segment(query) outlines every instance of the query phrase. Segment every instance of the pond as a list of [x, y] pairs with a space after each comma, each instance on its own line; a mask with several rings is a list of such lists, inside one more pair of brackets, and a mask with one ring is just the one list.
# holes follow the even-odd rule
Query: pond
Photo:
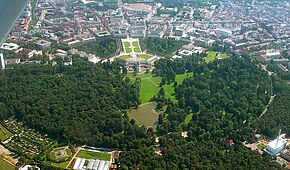
[[158, 118], [158, 113], [155, 111], [156, 103], [150, 102], [151, 103], [146, 103], [142, 105], [141, 105], [136, 109], [130, 109], [128, 113], [129, 113], [129, 117], [132, 119], [135, 119], [137, 122], [139, 126], [144, 125], [147, 127], [151, 126], [154, 130], [156, 129]]

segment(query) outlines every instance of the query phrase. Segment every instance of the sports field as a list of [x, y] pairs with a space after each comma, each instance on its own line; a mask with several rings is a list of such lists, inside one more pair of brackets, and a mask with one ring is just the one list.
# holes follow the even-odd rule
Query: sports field
[[0, 170], [15, 170], [15, 167], [5, 161], [1, 158], [0, 159]]
[[4, 127], [0, 124], [0, 141], [3, 141], [7, 139], [11, 136], [12, 136], [12, 133], [9, 131]]
[[101, 152], [97, 152], [86, 150], [81, 150], [77, 153], [76, 157], [80, 158], [89, 159], [93, 159], [104, 160], [109, 161], [111, 157], [111, 154], [109, 153]]

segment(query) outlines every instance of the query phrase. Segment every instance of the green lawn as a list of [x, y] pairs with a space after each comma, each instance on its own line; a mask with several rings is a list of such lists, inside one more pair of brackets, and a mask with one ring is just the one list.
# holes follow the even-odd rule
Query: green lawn
[[68, 166], [69, 161], [64, 161], [66, 162], [57, 163], [51, 162], [51, 166], [52, 165], [56, 167], [62, 168], [66, 168], [67, 164]]
[[15, 167], [5, 161], [1, 158], [0, 159], [0, 170], [15, 170]]
[[132, 44], [135, 48], [138, 47], [139, 49], [139, 43], [135, 41], [136, 42], [132, 42]]
[[185, 120], [185, 124], [187, 124], [192, 120], [193, 114], [194, 113], [190, 113], [189, 116], [188, 114]]
[[9, 131], [4, 127], [0, 124], [0, 141], [3, 141], [7, 139], [11, 136], [12, 136], [12, 133]]
[[146, 79], [142, 80], [141, 79], [141, 84], [140, 97], [141, 103], [145, 103], [149, 102], [151, 98], [159, 92], [159, 87], [153, 84], [150, 80]]
[[[146, 54], [141, 54], [137, 56], [140, 58], [142, 58], [146, 60], [151, 58], [153, 56]], [[134, 48], [134, 50], [135, 50], [135, 49]]]
[[134, 52], [138, 53], [142, 52], [141, 51], [139, 47], [135, 47], [134, 50]]
[[215, 56], [219, 53], [218, 52], [212, 51], [208, 51], [207, 54], [209, 57], [217, 57]]
[[96, 152], [85, 150], [81, 150], [77, 153], [76, 157], [87, 159], [93, 159], [106, 160], [106, 161], [110, 160], [111, 156], [111, 154], [103, 152]]
[[194, 74], [192, 73], [186, 73], [184, 74], [176, 75], [176, 77], [175, 81], [179, 84], [181, 84], [185, 78], [190, 77]]
[[132, 49], [130, 48], [125, 48], [125, 52], [127, 53], [131, 53], [132, 51]]
[[121, 59], [125, 60], [131, 57], [128, 55], [122, 55], [118, 57], [120, 58], [118, 59]]
[[222, 54], [218, 57], [221, 59], [225, 59], [230, 57], [226, 54]]
[[[138, 74], [135, 76], [129, 76], [131, 80], [131, 81], [135, 81], [136, 77], [141, 78], [141, 82], [140, 99], [142, 104], [149, 102], [152, 97], [158, 93], [160, 89], [159, 85], [161, 81], [162, 78], [160, 77], [152, 77], [152, 74], [150, 73], [146, 73], [148, 74]], [[173, 102], [177, 102], [174, 97], [174, 86], [173, 88], [174, 83], [170, 83], [172, 84], [165, 84], [163, 87], [166, 93], [166, 97], [172, 99]], [[188, 76], [192, 76], [192, 73], [184, 73], [186, 74], [176, 75], [176, 80], [178, 84], [181, 84], [184, 79]]]
[[126, 48], [128, 48], [132, 45], [128, 42], [123, 42], [125, 47]]

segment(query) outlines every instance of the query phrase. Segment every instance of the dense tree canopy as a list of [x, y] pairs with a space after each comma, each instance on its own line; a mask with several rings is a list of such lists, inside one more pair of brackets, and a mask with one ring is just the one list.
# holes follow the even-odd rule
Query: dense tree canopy
[[[168, 59], [159, 60], [155, 65], [154, 74], [167, 79], [169, 73], [182, 74], [185, 72], [193, 72], [193, 76], [185, 79], [182, 84], [175, 86], [175, 95], [178, 102], [175, 104], [166, 98], [162, 88], [153, 100], [158, 102], [157, 108], [166, 107], [165, 112], [159, 115], [157, 131], [159, 141], [155, 147], [143, 148], [140, 150], [132, 150], [124, 153], [119, 160], [124, 169], [128, 167], [134, 169], [138, 168], [143, 169], [280, 169], [280, 166], [272, 162], [267, 158], [262, 158], [259, 154], [246, 149], [241, 142], [245, 140], [251, 140], [253, 136], [253, 129], [250, 125], [254, 119], [257, 119], [262, 112], [269, 101], [272, 92], [271, 79], [265, 72], [261, 70], [252, 62], [250, 58], [232, 58], [224, 60], [216, 60], [208, 64], [199, 61], [202, 56], [194, 56], [172, 61]], [[185, 124], [185, 119], [189, 114], [193, 114], [191, 121]], [[236, 144], [227, 147], [226, 143], [231, 140]], [[187, 138], [181, 137], [181, 132], [187, 132]], [[155, 154], [154, 151], [160, 151], [161, 155]]]
[[[119, 68], [117, 64], [113, 64], [105, 63], [101, 65], [92, 65], [86, 62], [76, 60], [74, 66], [55, 66], [57, 67], [38, 65], [23, 65], [15, 66], [15, 69], [9, 69], [1, 72], [0, 79], [0, 98], [1, 118], [5, 118], [9, 116], [15, 115], [17, 119], [26, 122], [27, 125], [62, 141], [67, 142], [72, 142], [80, 144], [87, 144], [97, 146], [118, 147], [122, 147], [124, 141], [123, 137], [127, 132], [135, 136], [135, 128], [139, 129], [140, 133], [145, 133], [147, 129], [138, 128], [138, 126], [130, 123], [128, 118], [123, 110], [136, 106], [140, 103], [139, 98], [139, 82], [133, 83], [124, 80], [123, 76], [113, 72], [119, 72]], [[128, 141], [134, 142], [130, 135], [127, 135]], [[146, 133], [141, 138], [146, 138]]]
[[[175, 81], [175, 75], [187, 72], [192, 72], [192, 76], [185, 79], [182, 84], [174, 83], [176, 103], [166, 98], [164, 88], [160, 88], [159, 92], [152, 100], [157, 102], [157, 109], [164, 110], [159, 116], [156, 134], [152, 129], [137, 125], [135, 120], [130, 120], [126, 112], [128, 108], [138, 106], [140, 85], [141, 79], [137, 79], [134, 83], [120, 73], [119, 63], [106, 63], [93, 65], [76, 58], [73, 66], [20, 65], [0, 72], [0, 115], [2, 119], [15, 115], [18, 120], [24, 121], [27, 125], [60, 141], [67, 143], [85, 144], [110, 148], [118, 148], [123, 151], [118, 161], [123, 169], [252, 169], [282, 169], [279, 165], [274, 163], [268, 158], [263, 158], [258, 154], [247, 149], [241, 142], [253, 138], [253, 129], [257, 127], [265, 134], [272, 134], [271, 127], [274, 131], [279, 127], [270, 122], [268, 126], [262, 127], [265, 117], [259, 118], [269, 101], [274, 90], [277, 99], [269, 109], [269, 117], [276, 112], [277, 107], [281, 107], [282, 111], [272, 122], [280, 122], [285, 130], [289, 129], [288, 119], [283, 121], [280, 117], [286, 115], [288, 107], [280, 105], [283, 101], [288, 102], [289, 95], [281, 96], [287, 88], [283, 82], [272, 79], [249, 58], [235, 57], [223, 60], [218, 60], [208, 63], [202, 62], [202, 54], [175, 60], [165, 59], [159, 60], [155, 66], [154, 74], [163, 77], [166, 83]], [[186, 123], [185, 118], [192, 114], [190, 121]], [[227, 141], [233, 141], [233, 145], [227, 145]], [[187, 137], [181, 136], [182, 132], [186, 133]]]
[[168, 57], [169, 57], [173, 56], [173, 53], [181, 48], [185, 43], [181, 41], [177, 41], [171, 38], [164, 39], [156, 38], [146, 38], [142, 40], [141, 45], [144, 48], [142, 49], [146, 49], [148, 53], [155, 54], [159, 56]]
[[106, 39], [106, 40], [95, 42], [78, 46], [77, 45], [77, 49], [78, 49], [82, 51], [86, 52], [90, 54], [95, 54], [95, 55], [103, 58], [107, 58], [112, 56], [115, 55], [116, 51], [117, 51], [117, 47], [116, 40], [114, 39]]

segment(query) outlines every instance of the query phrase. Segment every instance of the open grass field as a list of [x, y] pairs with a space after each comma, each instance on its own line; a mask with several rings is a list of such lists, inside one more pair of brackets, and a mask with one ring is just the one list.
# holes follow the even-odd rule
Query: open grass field
[[128, 42], [123, 42], [125, 47], [126, 48], [128, 48], [132, 45]]
[[142, 58], [146, 60], [152, 58], [152, 56], [147, 54], [141, 54], [137, 56], [140, 58]]
[[154, 84], [148, 79], [143, 79], [145, 80], [141, 80], [141, 82], [140, 97], [141, 103], [145, 103], [149, 102], [151, 98], [159, 92], [159, 87]]
[[128, 55], [122, 55], [118, 57], [120, 58], [119, 59], [125, 60], [131, 57]]
[[106, 161], [110, 160], [111, 156], [111, 154], [103, 152], [97, 152], [86, 150], [81, 150], [77, 153], [76, 157], [80, 158], [89, 159], [93, 159], [106, 160]]
[[[150, 73], [146, 73], [148, 74], [138, 74], [135, 76], [130, 76], [131, 81], [135, 81], [136, 77], [141, 78], [141, 82], [140, 99], [142, 104], [149, 102], [152, 97], [158, 93], [160, 89], [159, 85], [161, 81], [162, 78], [160, 77], [152, 77], [152, 74]], [[166, 97], [172, 99], [173, 102], [178, 102], [175, 100], [174, 93], [174, 86], [173, 88], [174, 83], [170, 83], [172, 84], [165, 84], [163, 87], [166, 93]], [[184, 74], [176, 75], [176, 80], [178, 84], [181, 84], [183, 80], [187, 77], [193, 76], [192, 75], [192, 73], [186, 73]]]
[[7, 139], [11, 136], [12, 136], [12, 133], [5, 128], [5, 127], [0, 124], [0, 141], [3, 141]]
[[131, 53], [132, 51], [132, 49], [130, 48], [125, 48], [125, 52], [127, 53]]
[[0, 170], [15, 170], [15, 167], [5, 161], [1, 158], [0, 159]]
[[60, 147], [52, 149], [52, 150], [49, 154], [48, 156], [51, 161], [59, 163], [57, 162], [63, 162], [68, 160], [68, 159], [72, 154], [72, 153], [68, 146], [62, 146], [64, 147]]

